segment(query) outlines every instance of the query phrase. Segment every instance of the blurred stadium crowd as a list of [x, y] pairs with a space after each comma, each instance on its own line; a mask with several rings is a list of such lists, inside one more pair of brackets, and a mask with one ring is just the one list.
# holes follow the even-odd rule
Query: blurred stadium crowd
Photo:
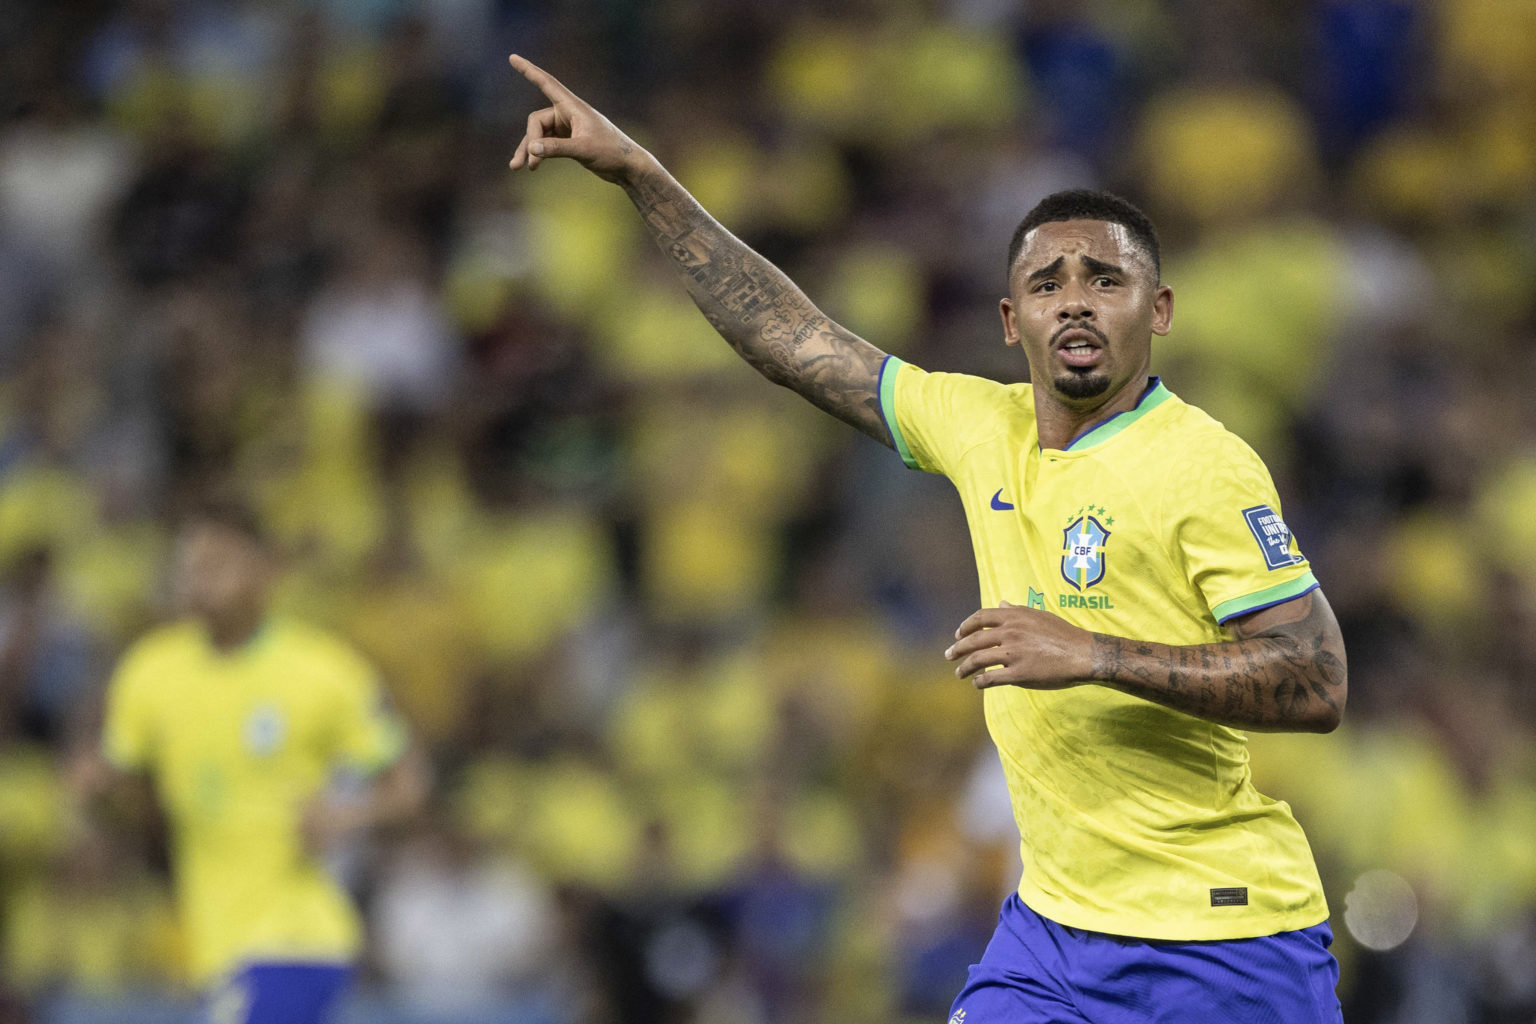
[[941, 1019], [1017, 871], [1016, 835], [974, 691], [950, 676], [939, 652], [977, 598], [966, 535], [950, 490], [754, 376], [694, 312], [619, 192], [558, 161], [513, 182], [505, 166], [537, 97], [504, 64], [514, 48], [544, 65], [655, 152], [722, 222], [784, 267], [834, 318], [919, 365], [1018, 379], [1025, 367], [998, 332], [1006, 240], [1022, 212], [1052, 188], [1099, 183], [1143, 203], [1163, 231], [1176, 328], [1153, 352], [1168, 385], [1248, 438], [1275, 472], [1290, 520], [1345, 628], [1353, 689], [1344, 727], [1331, 737], [1255, 737], [1259, 787], [1296, 805], [1328, 884], [1350, 1024], [1526, 1024], [1536, 1018], [1536, 191], [1536, 5], [1523, 0], [925, 0], [824, 4], [800, 0], [126, 0], [8, 0], [0, 40], [0, 1021], [146, 1020], [183, 995], [162, 843], [82, 835], [68, 821], [64, 765], [118, 651], [165, 612], [164, 562], [175, 512], [211, 487], [237, 487], [256, 503], [289, 555], [282, 608], [338, 629], [374, 659], [438, 770], [432, 813], [337, 862], [365, 905], [373, 938], [351, 1021], [858, 1022]]

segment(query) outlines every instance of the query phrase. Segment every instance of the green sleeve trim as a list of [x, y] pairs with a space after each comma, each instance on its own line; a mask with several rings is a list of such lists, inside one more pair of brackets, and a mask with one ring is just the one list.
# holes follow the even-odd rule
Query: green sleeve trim
[[366, 778], [370, 778], [383, 772], [398, 762], [409, 747], [407, 732], [403, 724], [393, 720], [386, 728], [384, 740], [380, 748], [373, 756], [361, 761], [344, 761], [343, 765], [351, 771]]
[[923, 470], [914, 458], [899, 426], [895, 409], [895, 383], [901, 367], [906, 364], [897, 357], [888, 354], [880, 367], [878, 396], [881, 413], [890, 433], [895, 449], [907, 467], [916, 470]]
[[1219, 623], [1224, 623], [1231, 618], [1268, 608], [1300, 596], [1320, 586], [1314, 575], [1309, 571], [1298, 578], [1254, 593], [1220, 603], [1211, 610]]

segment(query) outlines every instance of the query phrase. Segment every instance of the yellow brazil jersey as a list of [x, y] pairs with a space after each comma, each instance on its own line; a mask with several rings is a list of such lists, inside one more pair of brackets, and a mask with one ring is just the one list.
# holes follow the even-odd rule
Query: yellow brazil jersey
[[[1031, 386], [919, 370], [892, 357], [881, 370], [880, 402], [898, 451], [910, 467], [947, 475], [961, 495], [972, 539], [984, 606], [1010, 602], [1044, 609], [1084, 629], [1153, 642], [1187, 645], [1233, 640], [1223, 621], [1299, 596], [1318, 585], [1283, 522], [1272, 480], [1254, 452], [1219, 424], [1153, 379], [1136, 408], [1098, 424], [1061, 450], [1040, 448]], [[1245, 734], [1103, 686], [1085, 685], [1049, 691], [999, 685], [984, 691], [985, 717], [1004, 767], [1022, 840], [1023, 876], [1018, 892], [1028, 907], [1061, 924], [1112, 934], [1170, 940], [1233, 939], [1307, 927], [1326, 919], [1327, 910], [1308, 844], [1287, 805], [1259, 794], [1250, 783]]]
[[213, 648], [202, 625], [186, 622], [166, 626], [142, 638], [125, 654], [109, 687], [103, 753], [117, 768], [151, 773], [170, 822], [178, 901], [186, 929], [192, 978], [202, 985], [252, 959], [346, 961], [360, 948], [360, 923], [348, 897], [304, 849], [299, 830], [303, 809], [341, 769], [369, 773], [390, 764], [404, 750], [404, 730], [385, 706], [372, 669], [346, 645], [316, 629], [281, 620], [268, 623], [247, 645], [226, 654]]

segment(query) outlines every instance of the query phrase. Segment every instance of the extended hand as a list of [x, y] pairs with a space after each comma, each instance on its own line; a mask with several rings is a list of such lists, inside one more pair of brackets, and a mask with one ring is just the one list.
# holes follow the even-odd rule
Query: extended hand
[[508, 57], [512, 67], [540, 89], [552, 105], [529, 115], [525, 134], [509, 165], [514, 171], [525, 166], [532, 172], [544, 158], [563, 157], [574, 159], [605, 180], [616, 183], [623, 177], [639, 147], [596, 110], [571, 92], [554, 77], [519, 55]]
[[980, 689], [995, 685], [1017, 685], [1034, 689], [1053, 689], [1069, 687], [1088, 681], [1092, 670], [1093, 634], [1070, 624], [1048, 612], [1012, 605], [1005, 601], [997, 608], [984, 608], [969, 616], [956, 631], [957, 642], [944, 652], [946, 659], [959, 662], [955, 673], [962, 678], [974, 675], [973, 685]]

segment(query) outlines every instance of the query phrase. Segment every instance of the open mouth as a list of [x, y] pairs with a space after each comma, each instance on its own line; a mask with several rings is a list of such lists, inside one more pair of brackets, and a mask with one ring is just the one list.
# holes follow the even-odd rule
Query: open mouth
[[1056, 350], [1063, 363], [1070, 367], [1080, 367], [1085, 368], [1097, 365], [1101, 358], [1104, 346], [1104, 339], [1094, 331], [1082, 327], [1064, 331], [1056, 340]]

